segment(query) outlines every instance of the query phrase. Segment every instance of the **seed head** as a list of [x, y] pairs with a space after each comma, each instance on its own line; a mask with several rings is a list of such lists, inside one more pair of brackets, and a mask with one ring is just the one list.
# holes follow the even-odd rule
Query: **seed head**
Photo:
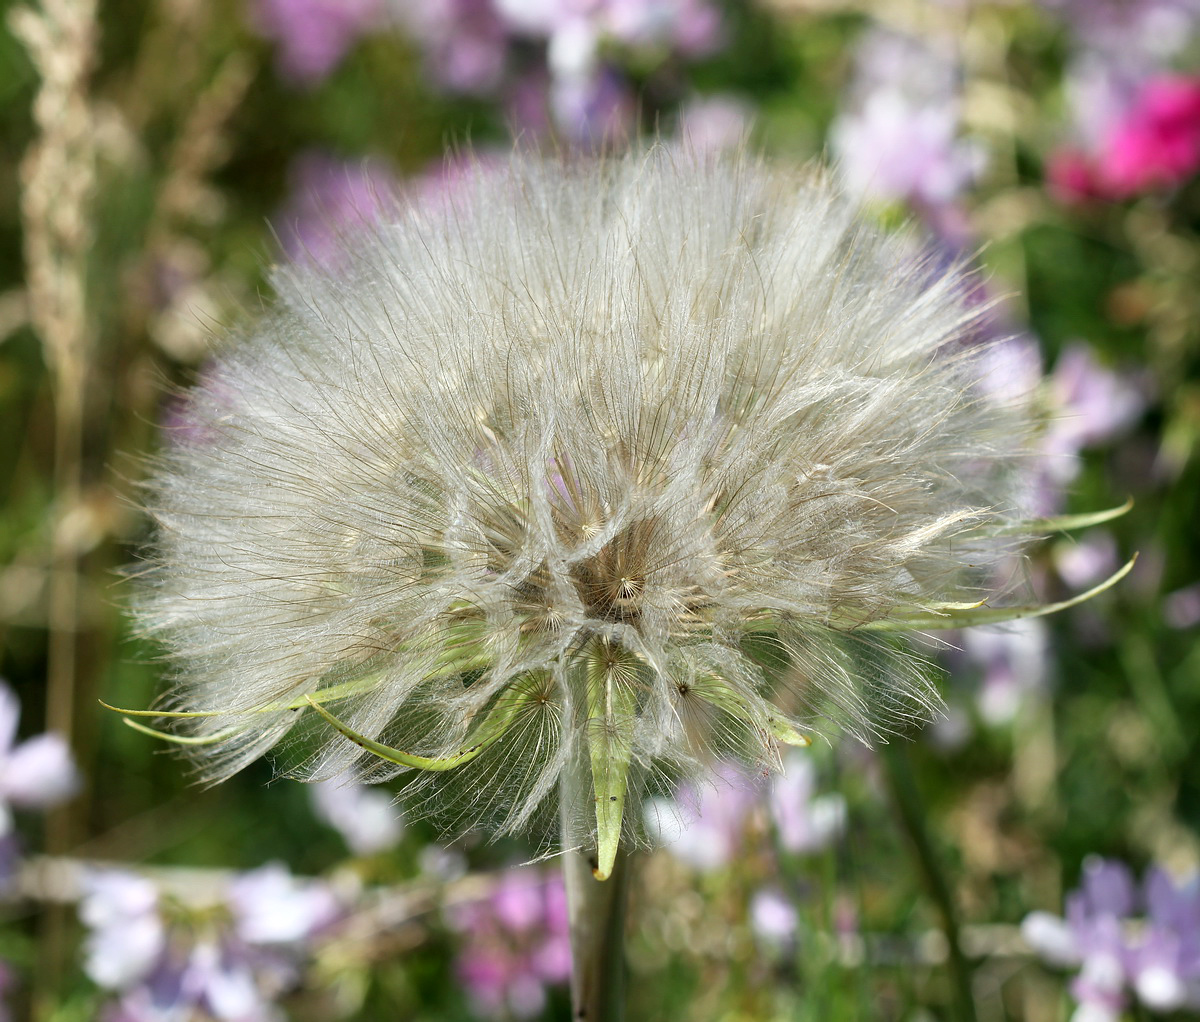
[[225, 778], [291, 736], [299, 776], [415, 774], [408, 803], [440, 813], [449, 826], [486, 823], [504, 833], [554, 815], [560, 776], [575, 769], [590, 778], [588, 798], [562, 809], [583, 842], [605, 851], [642, 816], [625, 804], [731, 753], [769, 770], [806, 729], [831, 720], [867, 741], [937, 709], [920, 660], [884, 634], [979, 602], [991, 568], [1019, 542], [1012, 469], [1030, 431], [1020, 412], [987, 398], [968, 338], [975, 322], [960, 275], [927, 258], [912, 238], [867, 227], [822, 173], [768, 166], [743, 156], [701, 160], [660, 149], [598, 162], [548, 162], [518, 155], [501, 168], [468, 174], [449, 199], [394, 209], [373, 231], [348, 238], [336, 271], [299, 263], [276, 273], [276, 308], [231, 345], [196, 390], [149, 486], [156, 529], [149, 585], [136, 609], [142, 626], [165, 643], [177, 675], [169, 703], [209, 778]]

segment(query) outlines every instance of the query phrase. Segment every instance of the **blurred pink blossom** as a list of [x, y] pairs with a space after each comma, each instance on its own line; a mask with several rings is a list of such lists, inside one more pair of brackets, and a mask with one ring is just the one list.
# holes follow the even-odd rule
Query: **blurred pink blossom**
[[1163, 599], [1163, 614], [1167, 624], [1175, 629], [1188, 629], [1200, 624], [1200, 582], [1174, 591]]
[[1049, 183], [1060, 198], [1071, 200], [1095, 198], [1124, 199], [1149, 190], [1172, 187], [1184, 183], [1200, 170], [1200, 77], [1165, 75], [1145, 80], [1090, 150], [1069, 147], [1052, 156], [1048, 170]]
[[505, 72], [510, 33], [493, 0], [406, 0], [395, 7], [400, 23], [423, 49], [426, 67], [434, 81], [449, 91], [483, 95], [496, 88]]
[[541, 1012], [546, 1002], [545, 986], [565, 983], [570, 974], [570, 947], [565, 893], [560, 875], [523, 867], [505, 871], [487, 899], [456, 906], [448, 913], [450, 924], [464, 936], [455, 967], [477, 1010], [485, 1016], [529, 1018]]
[[831, 127], [830, 141], [849, 190], [881, 199], [908, 203], [937, 220], [936, 213], [954, 201], [982, 171], [986, 158], [980, 143], [960, 137], [960, 70], [952, 52], [929, 41], [879, 28], [870, 29], [860, 41], [846, 107]]
[[226, 900], [232, 912], [235, 932], [246, 943], [260, 945], [297, 943], [308, 939], [335, 921], [340, 915], [340, 905], [332, 891], [323, 883], [296, 879], [282, 863], [272, 863], [252, 871], [241, 874], [230, 885]]
[[751, 899], [749, 912], [751, 928], [756, 936], [765, 944], [771, 947], [785, 947], [794, 940], [798, 922], [798, 913], [793, 903], [780, 892], [772, 888], [765, 888], [756, 892]]
[[1119, 565], [1116, 539], [1110, 531], [1103, 529], [1092, 529], [1074, 541], [1060, 543], [1054, 549], [1054, 563], [1059, 576], [1072, 589], [1080, 591], [1099, 582], [1113, 573]]
[[813, 853], [826, 847], [844, 831], [846, 820], [846, 803], [840, 794], [816, 795], [816, 766], [810, 754], [794, 750], [785, 757], [783, 772], [773, 779], [768, 797], [769, 810], [783, 848], [794, 853]]
[[1048, 380], [1051, 405], [1055, 412], [1046, 441], [1046, 453], [1051, 455], [1071, 453], [1112, 439], [1135, 422], [1146, 408], [1145, 383], [1141, 375], [1114, 371], [1101, 364], [1089, 344], [1074, 341], [1060, 353]]
[[976, 700], [980, 715], [986, 724], [997, 725], [1010, 722], [1015, 718], [1028, 695], [1044, 688], [1048, 678], [1050, 653], [1049, 633], [1042, 619], [1028, 618], [997, 626], [973, 628], [963, 631], [959, 637], [966, 659], [981, 670], [981, 678]]
[[679, 111], [677, 134], [681, 142], [695, 155], [736, 148], [746, 141], [753, 119], [753, 107], [746, 101], [728, 94], [692, 98]]

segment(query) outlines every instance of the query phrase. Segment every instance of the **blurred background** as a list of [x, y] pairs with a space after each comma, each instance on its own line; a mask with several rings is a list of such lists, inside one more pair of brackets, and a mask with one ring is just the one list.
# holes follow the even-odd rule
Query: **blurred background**
[[219, 788], [198, 789], [175, 751], [98, 705], [149, 706], [161, 686], [156, 651], [134, 637], [122, 610], [146, 525], [137, 510], [137, 480], [222, 330], [269, 302], [268, 267], [283, 258], [334, 259], [330, 236], [370, 220], [387, 194], [451, 191], [466, 151], [484, 160], [513, 147], [614, 148], [651, 133], [709, 152], [743, 142], [784, 162], [826, 158], [885, 225], [915, 221], [947, 258], [975, 263], [998, 389], [1035, 394], [1045, 456], [1027, 483], [1045, 515], [1135, 504], [1126, 517], [1043, 543], [1028, 564], [1033, 590], [1049, 601], [1089, 590], [1137, 551], [1135, 570], [1118, 586], [1060, 616], [952, 637], [943, 657], [946, 718], [876, 753], [837, 740], [791, 756], [784, 777], [757, 782], [721, 765], [716, 782], [652, 816], [663, 846], [642, 858], [630, 938], [630, 1018], [664, 1020], [1018, 1019], [1091, 1021], [1200, 1016], [1200, 764], [1195, 739], [1200, 713], [1200, 465], [1200, 0], [156, 0], [0, 2], [0, 678], [0, 1018], [126, 1022], [565, 1018], [568, 957], [560, 880], [532, 845], [470, 837], [447, 848], [384, 789], [303, 787], [258, 764]]

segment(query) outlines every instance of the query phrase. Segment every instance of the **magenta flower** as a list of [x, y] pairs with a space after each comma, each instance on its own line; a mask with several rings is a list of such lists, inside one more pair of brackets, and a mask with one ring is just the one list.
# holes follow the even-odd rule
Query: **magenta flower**
[[1104, 198], [1121, 200], [1149, 190], [1174, 187], [1187, 181], [1200, 169], [1200, 77], [1166, 75], [1154, 77], [1142, 83], [1124, 111], [1115, 118], [1091, 151], [1068, 148], [1052, 157], [1047, 174], [1053, 188], [1064, 199]]
[[278, 45], [277, 61], [281, 74], [295, 83], [307, 86], [317, 85], [331, 73], [359, 38], [380, 26], [384, 0], [254, 0], [251, 10], [251, 22], [259, 33]]
[[1117, 125], [1102, 156], [1099, 174], [1115, 196], [1126, 196], [1157, 187], [1170, 187], [1188, 180], [1200, 167], [1200, 78], [1172, 76], [1149, 80], [1124, 119]]

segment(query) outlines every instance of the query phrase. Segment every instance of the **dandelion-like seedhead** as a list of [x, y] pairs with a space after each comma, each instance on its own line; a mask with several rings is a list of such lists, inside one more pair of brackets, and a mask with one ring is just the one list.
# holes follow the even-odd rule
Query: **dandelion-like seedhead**
[[980, 601], [990, 571], [1020, 543], [1013, 466], [1030, 431], [1021, 411], [987, 398], [969, 339], [975, 318], [960, 275], [925, 257], [913, 240], [865, 225], [822, 173], [769, 166], [744, 156], [702, 160], [661, 149], [597, 162], [545, 161], [527, 156], [467, 176], [450, 196], [392, 211], [379, 226], [351, 238], [335, 272], [299, 263], [276, 273], [276, 309], [230, 347], [196, 390], [149, 486], [158, 527], [139, 622], [166, 645], [177, 673], [169, 701], [209, 779], [223, 779], [293, 735], [293, 772], [308, 778], [412, 772], [408, 804], [438, 812], [450, 828], [483, 823], [503, 833], [555, 815], [560, 776], [577, 769], [591, 778], [589, 797], [562, 809], [581, 844], [636, 838], [626, 802], [733, 753], [764, 770], [820, 720], [835, 721], [866, 741], [937, 709], [922, 661], [882, 632]]

